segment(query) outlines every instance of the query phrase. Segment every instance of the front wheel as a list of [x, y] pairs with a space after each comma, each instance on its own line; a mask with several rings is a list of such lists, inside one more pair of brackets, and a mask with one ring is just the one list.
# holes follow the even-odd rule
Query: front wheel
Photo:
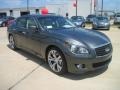
[[49, 66], [53, 72], [60, 75], [65, 73], [66, 71], [67, 73], [67, 68], [66, 61], [64, 56], [60, 50], [56, 48], [51, 48], [50, 50], [49, 48], [47, 55], [47, 59]]

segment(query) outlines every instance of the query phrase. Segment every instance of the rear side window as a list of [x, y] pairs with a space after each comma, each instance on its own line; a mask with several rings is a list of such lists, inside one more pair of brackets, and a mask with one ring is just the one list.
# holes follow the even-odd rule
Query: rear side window
[[19, 18], [17, 21], [17, 27], [26, 28], [27, 20], [25, 17], [23, 18]]

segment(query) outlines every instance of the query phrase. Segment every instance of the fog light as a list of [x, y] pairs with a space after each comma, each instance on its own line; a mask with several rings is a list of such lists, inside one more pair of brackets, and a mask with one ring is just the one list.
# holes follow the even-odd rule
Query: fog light
[[85, 64], [76, 64], [76, 67], [79, 69], [85, 69]]

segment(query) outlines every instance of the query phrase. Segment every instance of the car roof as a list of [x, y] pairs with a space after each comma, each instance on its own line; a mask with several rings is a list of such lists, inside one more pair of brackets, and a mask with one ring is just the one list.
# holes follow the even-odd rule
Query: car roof
[[92, 14], [91, 14], [86, 17], [96, 17], [96, 15]]
[[95, 18], [109, 18], [106, 16], [98, 16]]
[[59, 17], [59, 15], [51, 14], [42, 15], [40, 14], [34, 14], [30, 15], [25, 15], [21, 17]]
[[71, 16], [74, 17], [84, 17], [82, 16]]

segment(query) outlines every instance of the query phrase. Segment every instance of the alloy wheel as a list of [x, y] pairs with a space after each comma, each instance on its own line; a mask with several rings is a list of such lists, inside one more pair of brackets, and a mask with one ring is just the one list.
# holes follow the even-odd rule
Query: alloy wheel
[[58, 51], [56, 50], [50, 50], [48, 54], [48, 63], [50, 67], [54, 72], [59, 72], [57, 73], [61, 72], [61, 71], [63, 67], [63, 61], [62, 57]]
[[13, 36], [11, 35], [9, 38], [9, 40], [10, 48], [15, 49], [15, 44]]

